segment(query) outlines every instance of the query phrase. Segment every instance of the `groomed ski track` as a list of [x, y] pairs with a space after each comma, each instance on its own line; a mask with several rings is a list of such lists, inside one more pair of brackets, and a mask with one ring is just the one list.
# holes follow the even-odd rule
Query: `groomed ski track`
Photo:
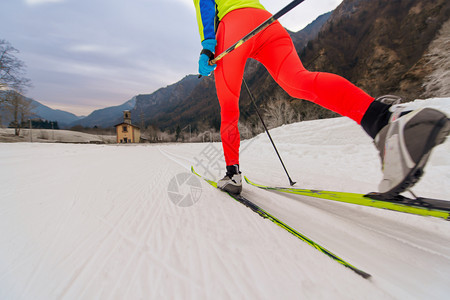
[[[228, 299], [233, 298], [270, 299], [447, 299], [450, 291], [450, 221], [293, 195], [283, 195], [244, 185], [244, 192], [246, 197], [284, 222], [354, 265], [370, 273], [373, 278], [365, 280], [221, 192], [200, 181], [200, 188], [175, 181], [193, 165], [202, 173], [200, 162], [204, 163], [207, 145], [220, 150], [220, 143], [120, 146], [33, 144], [0, 144], [0, 299]], [[300, 123], [274, 130], [272, 134], [293, 178], [299, 187], [362, 192], [375, 190], [380, 177], [377, 153], [354, 124], [344, 119]], [[251, 179], [262, 183], [276, 182], [285, 186], [287, 180], [264, 135], [243, 143], [242, 168]], [[450, 171], [450, 145], [448, 141], [433, 152], [427, 172], [415, 191], [425, 196], [449, 198], [450, 194], [441, 182], [448, 182]], [[176, 206], [167, 192], [173, 190], [173, 182], [179, 183], [178, 195], [198, 195], [198, 202], [188, 207]]]

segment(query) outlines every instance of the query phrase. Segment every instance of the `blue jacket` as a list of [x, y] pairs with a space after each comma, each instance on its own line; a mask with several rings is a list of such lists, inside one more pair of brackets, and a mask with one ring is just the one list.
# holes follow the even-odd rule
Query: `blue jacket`
[[216, 25], [217, 21], [219, 21], [228, 13], [236, 9], [249, 7], [256, 8], [264, 9], [264, 7], [260, 4], [259, 0], [194, 0], [194, 2], [201, 41], [208, 39], [215, 39]]

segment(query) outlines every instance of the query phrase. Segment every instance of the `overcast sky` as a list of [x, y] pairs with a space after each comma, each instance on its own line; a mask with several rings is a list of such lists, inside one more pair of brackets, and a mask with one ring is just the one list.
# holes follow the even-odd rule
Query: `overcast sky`
[[[1, 0], [0, 9], [0, 39], [6, 40], [21, 53], [16, 56], [25, 62], [27, 74], [33, 85], [28, 91], [26, 95], [54, 109], [61, 109], [80, 115], [86, 115], [97, 109], [122, 104], [136, 95], [149, 93], [178, 81], [188, 74], [196, 74], [200, 43], [194, 9], [193, 0]], [[279, 20], [287, 28], [293, 31], [298, 31], [311, 22], [319, 15], [332, 10], [340, 4], [343, 0], [307, 0]], [[275, 13], [293, 0], [260, 0], [270, 12]]]

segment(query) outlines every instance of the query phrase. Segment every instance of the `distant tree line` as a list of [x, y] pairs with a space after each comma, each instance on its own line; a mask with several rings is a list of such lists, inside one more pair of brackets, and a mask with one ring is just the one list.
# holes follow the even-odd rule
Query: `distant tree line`
[[[26, 121], [22, 121], [20, 125], [20, 128], [30, 129], [30, 124], [32, 129], [59, 129], [59, 126], [57, 121], [51, 121], [39, 119], [33, 119], [35, 120]], [[9, 128], [16, 128], [16, 124], [12, 121], [9, 126]]]

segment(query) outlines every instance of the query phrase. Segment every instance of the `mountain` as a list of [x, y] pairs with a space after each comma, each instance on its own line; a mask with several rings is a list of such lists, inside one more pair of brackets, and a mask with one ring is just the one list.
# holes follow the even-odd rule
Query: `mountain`
[[82, 118], [71, 113], [61, 110], [57, 109], [53, 109], [45, 105], [41, 104], [41, 103], [30, 98], [25, 98], [31, 101], [33, 107], [32, 112], [38, 117], [46, 120], [53, 121], [57, 121], [60, 127], [64, 127], [73, 122]]
[[[132, 117], [139, 120], [139, 123], [151, 124], [161, 128], [165, 122], [167, 120], [172, 124], [176, 122], [174, 114], [180, 113], [180, 104], [185, 100], [187, 95], [190, 95], [195, 88], [200, 84], [201, 80], [198, 79], [197, 75], [188, 75], [180, 81], [176, 83], [160, 89], [151, 94], [137, 96], [136, 100], [136, 104], [134, 108], [131, 112]], [[184, 106], [181, 106], [183, 109], [184, 112]]]
[[84, 127], [93, 127], [95, 126], [105, 128], [111, 127], [119, 123], [123, 119], [123, 110], [131, 110], [135, 106], [137, 95], [131, 99], [120, 105], [116, 106], [108, 107], [103, 109], [99, 109], [94, 111], [86, 117], [85, 117], [70, 124], [70, 127], [80, 125]]
[[[82, 117], [77, 116], [71, 113], [61, 110], [57, 109], [53, 109], [31, 98], [25, 97], [23, 98], [30, 102], [31, 112], [31, 118], [39, 118], [50, 121], [57, 121], [60, 128], [65, 127], [69, 124], [74, 122]], [[8, 126], [13, 119], [7, 111], [6, 109], [0, 109], [0, 115], [1, 125]]]
[[322, 27], [328, 20], [334, 11], [330, 11], [330, 12], [323, 14], [318, 17], [311, 23], [301, 30], [297, 32], [292, 32], [288, 31], [297, 49], [300, 49], [306, 46], [309, 41], [317, 37], [318, 34]]
[[148, 124], [150, 120], [158, 116], [163, 116], [170, 111], [182, 100], [191, 93], [199, 81], [195, 75], [188, 75], [178, 82], [158, 90], [151, 94], [142, 94], [135, 96], [123, 104], [118, 106], [109, 107], [97, 110], [93, 112], [88, 116], [71, 124], [71, 126], [80, 125], [86, 127], [93, 127], [95, 126], [105, 128], [111, 127], [118, 123], [123, 119], [123, 110], [130, 110], [133, 123], [141, 127], [144, 122]]
[[[320, 29], [316, 37], [305, 44], [296, 42], [296, 48], [304, 65], [308, 70], [334, 73], [343, 76], [375, 97], [384, 94], [396, 94], [404, 97], [406, 101], [422, 97], [447, 96], [450, 80], [448, 70], [449, 63], [448, 48], [449, 25], [450, 2], [443, 0], [426, 1], [422, 0], [371, 1], [365, 0], [344, 0], [334, 11]], [[255, 75], [247, 80], [259, 106], [263, 106], [273, 99], [289, 101], [302, 120], [334, 116], [335, 114], [307, 101], [292, 98], [280, 88], [264, 68], [260, 67]], [[241, 107], [250, 111], [248, 95], [241, 93]], [[303, 34], [299, 32], [294, 34], [294, 42], [296, 35]], [[446, 59], [446, 65], [440, 62]]]
[[[440, 37], [440, 30], [450, 17], [450, 2], [446, 0], [403, 0], [389, 1], [345, 0], [336, 9], [320, 31], [319, 36], [300, 52], [302, 60], [310, 70], [336, 73], [345, 77], [372, 95], [376, 96], [384, 94], [395, 93], [408, 99], [414, 99], [423, 95], [424, 91], [422, 86], [431, 72], [440, 66], [426, 65], [427, 58], [432, 42]], [[430, 96], [444, 96], [435, 94]]]
[[178, 101], [170, 105], [165, 105], [164, 109], [155, 110], [156, 107], [150, 106], [148, 110], [143, 110], [146, 124], [155, 126], [163, 130], [168, 129], [174, 130], [177, 126], [184, 127], [191, 123], [192, 130], [196, 130], [204, 124], [209, 129], [213, 123], [217, 129], [220, 124], [219, 104], [218, 103], [213, 79], [204, 76], [201, 80], [194, 76], [194, 86], [190, 93], [182, 94]]

